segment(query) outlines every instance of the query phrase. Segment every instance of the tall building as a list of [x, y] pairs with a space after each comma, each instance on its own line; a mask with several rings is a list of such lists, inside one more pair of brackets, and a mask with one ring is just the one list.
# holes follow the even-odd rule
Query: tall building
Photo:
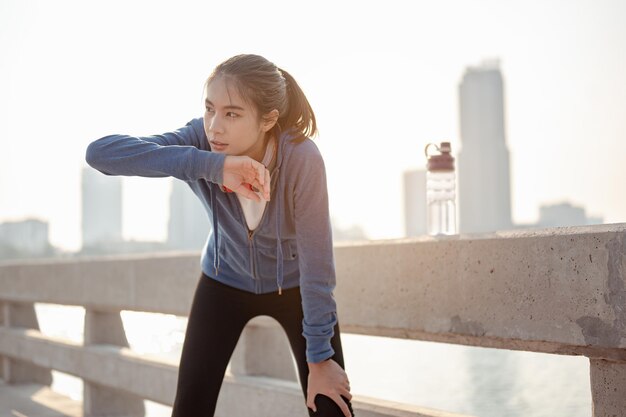
[[122, 178], [117, 176], [107, 176], [90, 167], [84, 167], [82, 173], [82, 244], [83, 248], [122, 241]]
[[405, 236], [410, 237], [418, 236], [427, 234], [427, 213], [426, 190], [426, 170], [422, 169], [406, 171], [403, 173], [404, 201]]
[[202, 204], [185, 182], [174, 179], [172, 182], [172, 187], [170, 197], [170, 215], [168, 225], [168, 237], [167, 242], [169, 247], [177, 249], [192, 250], [201, 250], [211, 229], [209, 218]]
[[461, 233], [486, 232], [512, 228], [509, 153], [506, 145], [505, 128], [504, 92], [503, 81], [498, 62], [485, 62], [481, 66], [468, 68], [459, 87], [461, 149], [457, 156], [459, 229]]

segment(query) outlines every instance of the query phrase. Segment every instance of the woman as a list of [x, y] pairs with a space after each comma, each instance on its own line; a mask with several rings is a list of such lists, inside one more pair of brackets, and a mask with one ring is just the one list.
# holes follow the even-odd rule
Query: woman
[[314, 113], [303, 92], [290, 74], [258, 55], [237, 55], [218, 65], [206, 81], [205, 117], [191, 120], [185, 127], [165, 134], [145, 137], [122, 135], [107, 136], [91, 143], [85, 156], [90, 165], [107, 175], [172, 176], [186, 182], [201, 201], [212, 219], [213, 229], [203, 249], [201, 260], [202, 272], [192, 304], [181, 358], [173, 417], [213, 416], [225, 370], [245, 324], [256, 315], [267, 315], [275, 318], [285, 330], [297, 363], [301, 386], [311, 416], [352, 416], [350, 388], [344, 365], [334, 296], [335, 275], [324, 163], [319, 151], [310, 138], [317, 131]]

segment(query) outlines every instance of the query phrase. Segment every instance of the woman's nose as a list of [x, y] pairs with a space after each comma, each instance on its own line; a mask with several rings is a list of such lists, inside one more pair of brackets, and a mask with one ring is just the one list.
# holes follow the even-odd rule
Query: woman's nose
[[222, 133], [223, 131], [223, 126], [221, 122], [220, 123], [219, 118], [220, 117], [214, 116], [209, 119], [209, 131], [215, 133]]

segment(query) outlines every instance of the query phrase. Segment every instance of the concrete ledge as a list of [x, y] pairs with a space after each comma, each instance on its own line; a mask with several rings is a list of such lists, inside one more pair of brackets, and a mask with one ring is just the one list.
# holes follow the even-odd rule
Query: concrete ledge
[[[365, 334], [567, 354], [578, 354], [623, 361], [626, 347], [626, 312], [620, 308], [626, 298], [624, 294], [626, 263], [626, 224], [508, 232], [490, 234], [384, 241], [336, 246], [338, 314], [344, 331]], [[8, 301], [39, 302], [79, 305], [100, 311], [135, 310], [187, 315], [200, 274], [198, 255], [160, 254], [64, 261], [6, 264], [0, 267], [0, 299]]]
[[[86, 346], [43, 335], [38, 330], [13, 328], [0, 328], [0, 355], [28, 362], [69, 374], [146, 399], [167, 405], [173, 405], [178, 369], [176, 363], [158, 358], [139, 355], [128, 349], [109, 345], [98, 345]], [[298, 383], [264, 377], [236, 376], [227, 374], [224, 379], [215, 416], [249, 415], [273, 417], [307, 415], [304, 396]], [[460, 415], [399, 403], [356, 396], [353, 399], [353, 407], [360, 417], [383, 417], [387, 416], [410, 417], [459, 417]]]
[[76, 305], [103, 312], [124, 310], [153, 312], [183, 316], [188, 315], [195, 288], [200, 277], [200, 254], [178, 253], [166, 253], [101, 257], [64, 260], [22, 260], [18, 263], [0, 262], [0, 301], [52, 303], [66, 305]]
[[345, 332], [544, 352], [590, 356], [626, 361], [626, 311], [622, 307], [626, 301], [626, 224], [586, 227], [560, 228], [487, 234], [371, 242], [336, 247], [336, 261], [339, 280], [336, 291], [339, 318]]
[[[337, 284], [335, 294], [341, 326], [345, 332], [521, 350], [579, 355], [626, 362], [626, 311], [620, 307], [626, 302], [626, 224], [607, 225], [493, 233], [489, 234], [382, 241], [336, 246]], [[200, 274], [199, 255], [174, 253], [42, 262], [0, 265], [0, 300], [80, 305], [99, 311], [133, 310], [187, 315]]]
[[[224, 382], [237, 385], [239, 389], [230, 391], [225, 395], [221, 392], [215, 417], [223, 417], [237, 415], [253, 415], [261, 417], [290, 416], [304, 416], [308, 415], [303, 394], [298, 384], [271, 378], [261, 377], [255, 377], [231, 376], [227, 375]], [[360, 417], [467, 417], [469, 416], [447, 412], [406, 404], [372, 398], [364, 396], [353, 395], [352, 403], [355, 414]], [[254, 412], [250, 409], [249, 404], [242, 404], [241, 398], [254, 399]], [[272, 399], [268, 399], [266, 391], [271, 391]], [[229, 414], [220, 410], [228, 410]]]
[[5, 356], [34, 364], [38, 366], [56, 370], [105, 386], [122, 390], [139, 397], [169, 405], [173, 404], [173, 396], [175, 392], [178, 370], [177, 363], [154, 357], [148, 357], [134, 353], [131, 349], [108, 345], [93, 345], [87, 346], [62, 339], [49, 337], [36, 330], [13, 328], [0, 328], [0, 354]]
[[30, 384], [8, 385], [0, 380], [0, 415], [4, 416], [21, 417], [83, 417], [82, 403], [69, 398], [53, 391], [48, 386], [37, 384]]

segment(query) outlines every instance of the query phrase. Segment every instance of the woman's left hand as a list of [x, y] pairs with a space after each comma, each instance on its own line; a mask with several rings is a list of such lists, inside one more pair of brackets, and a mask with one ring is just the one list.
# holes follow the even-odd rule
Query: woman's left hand
[[350, 387], [349, 381], [346, 373], [340, 365], [332, 359], [328, 359], [319, 363], [309, 363], [308, 387], [307, 392], [307, 400], [306, 405], [315, 412], [317, 411], [316, 406], [314, 401], [317, 394], [322, 394], [327, 396], [333, 400], [339, 406], [346, 417], [351, 417], [352, 415], [346, 403], [341, 397], [342, 394], [346, 399], [351, 400]]

